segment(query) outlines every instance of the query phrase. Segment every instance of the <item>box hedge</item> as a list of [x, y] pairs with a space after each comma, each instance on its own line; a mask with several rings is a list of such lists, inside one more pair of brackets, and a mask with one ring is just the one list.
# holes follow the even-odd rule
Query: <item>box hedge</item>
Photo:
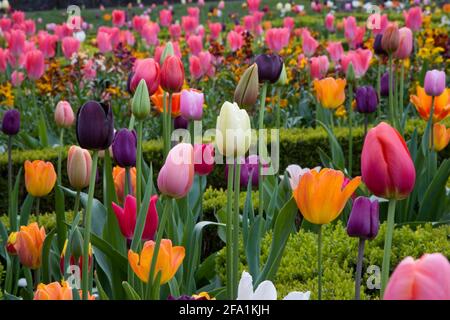
[[[340, 221], [333, 224], [324, 226], [323, 239], [323, 299], [354, 299], [354, 280], [358, 243], [358, 239], [349, 237]], [[311, 299], [317, 299], [317, 238], [316, 234], [302, 230], [289, 238], [280, 266], [273, 282], [277, 290], [280, 299], [292, 291], [311, 291]], [[407, 225], [395, 228], [391, 260], [391, 272], [404, 257], [411, 256], [417, 259], [425, 253], [440, 252], [450, 259], [450, 226], [446, 225], [434, 228], [429, 224], [413, 227]], [[366, 272], [368, 267], [372, 265], [382, 267], [385, 227], [383, 223], [375, 240], [366, 242], [366, 247], [363, 265], [363, 276], [361, 292], [362, 299], [379, 299], [379, 290], [368, 288], [366, 284], [370, 275]], [[216, 270], [222, 281], [225, 282], [225, 247], [219, 253], [216, 259]], [[261, 251], [261, 261], [264, 262], [267, 258], [271, 240], [271, 233], [262, 240]], [[244, 270], [244, 253], [241, 249], [241, 258], [240, 271]]]

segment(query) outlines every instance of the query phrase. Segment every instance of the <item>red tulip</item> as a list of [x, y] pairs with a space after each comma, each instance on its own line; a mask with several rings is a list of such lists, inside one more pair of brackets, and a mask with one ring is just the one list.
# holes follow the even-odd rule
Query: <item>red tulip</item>
[[396, 130], [386, 123], [382, 122], [368, 132], [364, 142], [361, 159], [361, 165], [362, 179], [371, 192], [380, 197], [400, 200], [407, 197], [414, 187], [416, 174], [414, 164], [406, 144], [401, 135]]
[[184, 81], [184, 67], [182, 62], [179, 57], [172, 55], [166, 58], [161, 69], [161, 79], [160, 84], [163, 89], [168, 92], [172, 93], [181, 91]]

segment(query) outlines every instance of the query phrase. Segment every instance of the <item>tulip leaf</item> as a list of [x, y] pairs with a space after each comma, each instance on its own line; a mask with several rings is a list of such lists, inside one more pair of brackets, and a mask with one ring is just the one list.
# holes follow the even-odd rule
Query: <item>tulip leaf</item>
[[28, 223], [29, 217], [31, 212], [34, 200], [34, 197], [30, 194], [28, 194], [25, 199], [21, 207], [20, 222], [20, 226], [29, 224]]
[[333, 163], [335, 167], [335, 169], [344, 170], [345, 168], [345, 160], [343, 151], [336, 137], [331, 129], [324, 123], [320, 121], [317, 121], [326, 131], [328, 135], [332, 157]]
[[64, 197], [64, 193], [58, 184], [55, 188], [55, 208], [56, 220], [57, 236], [59, 252], [62, 252], [66, 238], [67, 233], [65, 221], [65, 212]]
[[12, 231], [16, 231], [17, 229], [17, 220], [18, 208], [19, 188], [21, 180], [22, 167], [21, 167], [16, 177], [15, 183], [13, 188], [12, 193], [10, 196], [10, 208], [9, 206], [10, 212], [10, 230]]
[[6, 228], [2, 222], [0, 220], [0, 256], [4, 259], [6, 259], [7, 256], [6, 251], [5, 249], [7, 244], [8, 238], [8, 233]]
[[247, 184], [247, 188], [246, 197], [243, 210], [242, 219], [242, 230], [244, 247], [247, 246], [248, 237], [249, 229], [249, 225], [251, 226], [253, 224], [254, 218], [254, 212], [252, 200], [252, 179], [249, 179]]
[[97, 273], [94, 274], [96, 286], [97, 290], [98, 288], [98, 293], [100, 300], [110, 300], [108, 296], [104, 290], [98, 277]]
[[[107, 242], [95, 234], [91, 232], [91, 241], [92, 245], [98, 249], [108, 257], [113, 265], [118, 268], [124, 272], [127, 272], [128, 259], [123, 255], [116, 250]], [[83, 230], [81, 227], [79, 231]]]
[[141, 300], [141, 298], [139, 295], [131, 286], [127, 281], [123, 281], [122, 284], [122, 285], [124, 289], [128, 300]]
[[38, 132], [40, 143], [42, 147], [48, 147], [49, 145], [48, 139], [48, 135], [46, 121], [44, 115], [41, 110], [40, 115], [40, 116], [38, 124]]
[[[200, 263], [195, 274], [196, 281], [199, 282], [204, 279], [206, 280], [210, 280], [214, 278], [216, 276], [215, 267], [216, 262], [217, 252], [214, 253], [210, 255]], [[204, 290], [200, 290], [200, 292], [202, 291], [206, 291]]]
[[51, 271], [50, 256], [50, 252], [51, 246], [56, 230], [57, 229], [52, 229], [46, 236], [43, 244], [42, 251], [42, 270], [43, 282], [46, 283], [50, 283], [51, 281]]
[[260, 270], [260, 263], [261, 243], [261, 239], [263, 235], [264, 227], [264, 218], [258, 215], [255, 219], [249, 231], [249, 237], [245, 247], [246, 256], [250, 274], [256, 278], [259, 276]]

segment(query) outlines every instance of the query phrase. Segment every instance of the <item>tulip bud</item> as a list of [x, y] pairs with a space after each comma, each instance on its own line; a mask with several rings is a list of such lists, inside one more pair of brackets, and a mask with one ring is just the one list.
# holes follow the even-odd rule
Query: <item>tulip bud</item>
[[287, 85], [288, 83], [288, 79], [287, 75], [286, 68], [285, 64], [283, 63], [282, 71], [279, 78], [277, 82], [278, 85]]
[[88, 151], [77, 146], [74, 145], [69, 148], [67, 163], [67, 169], [70, 185], [77, 190], [80, 190], [89, 186], [92, 163], [91, 155]]
[[350, 62], [347, 68], [346, 75], [346, 80], [349, 82], [353, 83], [355, 80], [355, 73], [354, 69], [353, 64], [354, 63]]
[[59, 127], [64, 128], [68, 128], [74, 124], [75, 118], [74, 113], [70, 104], [66, 101], [59, 101], [57, 105], [55, 111], [54, 117], [56, 125]]
[[393, 23], [388, 26], [383, 34], [381, 42], [383, 50], [384, 50], [389, 54], [396, 52], [399, 46], [400, 39], [399, 30], [397, 24]]
[[204, 94], [198, 90], [192, 89], [185, 89], [181, 91], [180, 102], [180, 112], [182, 117], [187, 120], [201, 120], [202, 118], [203, 112]]
[[271, 83], [276, 83], [280, 76], [283, 67], [283, 63], [282, 59], [279, 55], [275, 54], [261, 54], [256, 57], [255, 62], [258, 66], [258, 75], [260, 83], [267, 81]]
[[32, 162], [26, 160], [24, 165], [25, 169], [25, 183], [26, 189], [28, 193], [35, 197], [42, 197], [48, 195], [54, 187], [56, 180], [56, 173], [53, 164], [50, 162], [45, 162], [40, 160], [36, 160]]
[[214, 168], [214, 152], [215, 150], [213, 144], [194, 144], [194, 170], [198, 175], [202, 176], [210, 174]]
[[160, 65], [163, 65], [165, 61], [165, 59], [169, 56], [173, 56], [175, 55], [173, 46], [172, 42], [169, 41], [165, 46], [160, 58], [160, 62], [159, 60]]
[[245, 71], [240, 80], [235, 90], [234, 96], [234, 100], [239, 106], [244, 107], [249, 107], [253, 106], [256, 102], [258, 97], [259, 89], [258, 68], [258, 64], [254, 63]]
[[359, 87], [356, 91], [356, 107], [358, 112], [363, 113], [373, 113], [376, 109], [378, 105], [378, 99], [377, 94], [375, 90], [372, 86], [362, 86], [364, 87]]
[[148, 90], [145, 81], [141, 80], [138, 85], [132, 100], [132, 112], [135, 118], [139, 120], [144, 120], [150, 113], [150, 99]]
[[358, 237], [364, 239], [371, 239], [375, 238], [378, 233], [379, 225], [379, 205], [377, 200], [371, 201], [369, 198], [360, 196], [354, 200], [352, 210], [348, 221], [347, 228], [347, 232], [349, 236], [354, 237]]
[[15, 135], [19, 132], [20, 126], [20, 114], [18, 110], [14, 109], [9, 109], [11, 110], [6, 111], [3, 118], [2, 123], [2, 131], [7, 135]]
[[21, 226], [16, 239], [15, 248], [17, 252], [20, 262], [23, 266], [34, 270], [40, 268], [42, 259], [42, 251], [45, 238], [46, 234], [44, 227], [39, 228], [38, 224], [35, 221], [27, 226]]
[[17, 251], [15, 247], [17, 240], [17, 232], [11, 232], [9, 236], [8, 237], [6, 248], [6, 252], [7, 251], [9, 255], [17, 255]]
[[174, 119], [174, 129], [187, 129], [188, 127], [189, 122], [183, 116], [179, 116]]
[[181, 91], [184, 81], [185, 74], [184, 73], [184, 67], [182, 62], [179, 57], [174, 55], [170, 55], [165, 59], [161, 69], [160, 82], [161, 87], [166, 91], [170, 93], [179, 92]]
[[383, 34], [380, 33], [375, 36], [374, 44], [373, 46], [375, 54], [380, 55], [385, 55], [387, 54], [385, 50], [383, 49], [382, 44], [382, 40]]
[[136, 157], [137, 141], [136, 134], [134, 130], [130, 130], [123, 128], [116, 132], [114, 140], [112, 144], [113, 157], [117, 164], [121, 167], [134, 167], [136, 164]]
[[413, 36], [412, 32], [409, 28], [405, 27], [399, 29], [399, 46], [394, 55], [397, 59], [407, 59], [411, 54], [413, 47]]
[[446, 148], [450, 140], [450, 127], [448, 130], [444, 124], [435, 123], [433, 128], [434, 132], [433, 137], [434, 135], [434, 143], [433, 145], [436, 152], [442, 151], [442, 150]]
[[112, 110], [110, 106], [106, 104], [101, 104], [95, 101], [87, 102], [78, 110], [76, 128], [77, 139], [81, 147], [85, 149], [96, 150], [103, 150], [109, 148], [112, 142], [114, 135], [114, 122]]
[[[83, 260], [83, 239], [81, 233], [78, 228], [75, 228], [70, 244], [67, 238], [60, 256], [60, 269], [62, 274], [65, 274], [68, 268], [74, 266], [78, 267], [80, 270], [80, 277], [82, 276]], [[92, 263], [92, 256], [93, 256], [91, 243], [89, 245], [88, 258], [88, 269], [91, 269]], [[67, 266], [65, 263], [67, 254], [70, 254], [69, 263]], [[69, 249], [69, 252], [66, 251]]]
[[444, 91], [446, 87], [446, 76], [444, 71], [434, 70], [430, 70], [432, 71], [427, 71], [424, 81], [424, 87], [425, 91], [428, 96], [440, 96]]

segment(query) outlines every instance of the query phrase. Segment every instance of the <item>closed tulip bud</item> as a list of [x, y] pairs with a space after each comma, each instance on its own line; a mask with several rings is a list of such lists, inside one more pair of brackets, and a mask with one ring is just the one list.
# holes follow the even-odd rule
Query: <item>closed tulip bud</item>
[[215, 153], [214, 144], [194, 144], [194, 169], [195, 173], [201, 176], [208, 175], [213, 171], [214, 167], [215, 159], [214, 160]]
[[243, 107], [249, 107], [253, 106], [256, 102], [258, 98], [259, 90], [258, 65], [255, 63], [248, 67], [240, 79], [234, 93], [234, 102]]
[[434, 143], [433, 145], [436, 152], [442, 151], [442, 150], [446, 148], [449, 143], [450, 139], [450, 127], [448, 130], [444, 124], [435, 123], [433, 128], [434, 132]]
[[240, 109], [236, 103], [231, 103], [227, 101], [222, 105], [219, 116], [217, 117], [216, 132], [216, 142], [219, 152], [226, 157], [232, 157], [234, 158], [244, 156], [248, 150], [251, 143], [251, 132], [250, 119], [247, 112], [243, 109]]
[[170, 150], [166, 160], [158, 175], [157, 182], [158, 188], [161, 193], [176, 199], [182, 198], [186, 196], [192, 187], [194, 176], [194, 154], [192, 144], [180, 143]]
[[153, 95], [157, 91], [160, 84], [160, 69], [159, 65], [155, 60], [151, 58], [146, 58], [148, 59], [137, 60], [134, 68], [129, 87], [131, 92], [135, 91], [139, 83], [143, 80], [145, 81], [149, 95]]
[[277, 82], [278, 85], [287, 85], [288, 83], [288, 79], [287, 75], [286, 68], [285, 64], [283, 63], [282, 71]]
[[[390, 83], [389, 76], [389, 72], [385, 72], [382, 76], [380, 80], [380, 93], [382, 97], [386, 97], [389, 96], [389, 81]], [[393, 86], [395, 89], [395, 78], [394, 80]]]
[[398, 131], [387, 124], [383, 122], [377, 126], [368, 131], [364, 142], [361, 159], [361, 169], [363, 181], [371, 192], [377, 196], [389, 199], [395, 199], [400, 200], [406, 198], [414, 188], [416, 175], [415, 167], [405, 141]]
[[19, 111], [15, 109], [11, 109], [11, 110], [6, 111], [3, 117], [2, 124], [2, 131], [7, 135], [15, 135], [19, 132], [20, 126], [20, 113]]
[[400, 40], [399, 30], [397, 24], [393, 23], [388, 26], [383, 34], [381, 42], [383, 50], [384, 50], [389, 54], [396, 52], [399, 46]]
[[59, 101], [57, 105], [55, 111], [54, 117], [56, 125], [59, 127], [64, 128], [68, 128], [74, 124], [75, 118], [74, 113], [70, 104], [66, 101]]
[[174, 48], [172, 42], [169, 41], [165, 46], [160, 58], [160, 62], [159, 60], [160, 65], [163, 65], [165, 61], [165, 59], [169, 56], [173, 56], [175, 55]]
[[385, 55], [387, 54], [385, 50], [383, 49], [382, 44], [382, 40], [383, 34], [380, 33], [375, 36], [374, 44], [373, 46], [375, 54], [380, 55]]
[[136, 164], [136, 157], [137, 141], [136, 134], [134, 130], [130, 130], [123, 128], [116, 132], [112, 145], [113, 157], [117, 164], [122, 167], [134, 167]]
[[358, 112], [363, 113], [372, 113], [376, 111], [378, 104], [378, 99], [376, 91], [372, 86], [362, 86], [364, 87], [359, 87], [356, 91], [356, 107]]
[[[69, 244], [69, 239], [66, 240], [60, 257], [60, 267], [61, 273], [65, 273], [69, 266], [77, 266], [80, 270], [80, 277], [82, 276], [83, 260], [83, 239], [81, 233], [78, 228], [75, 228], [72, 239]], [[88, 258], [88, 269], [91, 269], [92, 265], [92, 260], [93, 254], [91, 245], [89, 245]], [[70, 257], [66, 257], [67, 254], [70, 254]], [[66, 259], [68, 263], [66, 266]]]
[[364, 239], [371, 239], [375, 238], [378, 233], [379, 225], [379, 205], [377, 200], [371, 201], [369, 198], [360, 196], [354, 200], [352, 210], [348, 221], [347, 228], [347, 232], [349, 236], [354, 237], [358, 237]]
[[36, 160], [32, 162], [26, 160], [24, 165], [25, 169], [25, 185], [28, 193], [35, 197], [42, 197], [48, 195], [54, 187], [56, 180], [56, 173], [53, 164], [50, 162], [45, 162], [40, 160]]
[[6, 252], [7, 251], [9, 255], [17, 255], [17, 251], [15, 247], [15, 246], [17, 242], [17, 232], [11, 232], [9, 236], [8, 237], [6, 248]]
[[427, 71], [424, 81], [424, 88], [427, 95], [432, 96], [440, 96], [444, 91], [446, 87], [446, 76], [444, 71], [434, 70], [430, 70], [432, 71]]
[[413, 36], [412, 32], [409, 28], [405, 27], [399, 29], [399, 46], [397, 50], [394, 55], [396, 58], [401, 59], [407, 59], [411, 54], [413, 47]]
[[77, 146], [74, 145], [69, 148], [67, 163], [67, 169], [69, 181], [71, 186], [77, 190], [80, 190], [89, 186], [92, 163], [91, 155], [88, 151]]
[[160, 84], [163, 89], [169, 93], [180, 92], [182, 88], [184, 81], [185, 73], [183, 64], [180, 58], [174, 55], [170, 55], [165, 59], [161, 69]]
[[349, 82], [354, 82], [355, 80], [355, 73], [354, 69], [353, 64], [351, 61], [348, 65], [346, 73], [346, 80]]
[[187, 120], [201, 120], [203, 114], [204, 94], [198, 90], [192, 89], [185, 89], [181, 91], [180, 102], [180, 112], [182, 117]]
[[275, 54], [261, 54], [256, 57], [255, 62], [258, 66], [258, 75], [260, 83], [267, 81], [271, 83], [276, 83], [279, 78], [282, 71], [283, 65], [283, 60], [279, 55]]
[[143, 120], [149, 115], [151, 110], [149, 93], [147, 87], [147, 86], [144, 80], [141, 80], [135, 91], [132, 101], [132, 112], [135, 118], [139, 120]]
[[44, 227], [39, 228], [38, 224], [35, 222], [30, 224], [27, 226], [21, 226], [16, 238], [15, 248], [19, 257], [20, 263], [24, 266], [33, 270], [37, 269], [41, 266], [42, 252], [43, 245], [46, 235]]
[[78, 111], [77, 117], [76, 130], [77, 139], [80, 146], [85, 149], [94, 150], [103, 150], [108, 149], [112, 142], [114, 135], [114, 122], [112, 110], [110, 106], [106, 104], [101, 104], [95, 101], [88, 101]]
[[344, 103], [345, 99], [345, 93], [346, 79], [336, 79], [328, 77], [320, 80], [315, 79], [313, 82], [314, 89], [316, 94], [316, 97], [323, 107], [329, 109], [336, 109]]

